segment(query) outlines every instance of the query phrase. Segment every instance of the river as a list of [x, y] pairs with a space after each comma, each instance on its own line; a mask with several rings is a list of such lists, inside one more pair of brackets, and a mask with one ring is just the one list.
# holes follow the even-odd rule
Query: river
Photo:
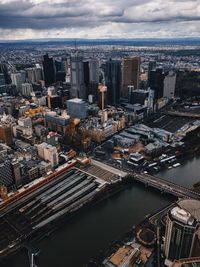
[[[139, 223], [146, 215], [155, 211], [169, 204], [172, 200], [169, 196], [163, 195], [158, 191], [146, 188], [142, 185], [134, 185], [129, 188], [121, 192], [109, 199], [95, 206], [82, 211], [49, 237], [34, 245], [40, 250], [39, 263], [38, 267], [81, 267], [88, 262], [90, 258], [96, 256], [101, 249], [108, 247], [109, 242], [116, 239], [129, 229], [133, 225]], [[192, 187], [193, 183], [200, 181], [200, 157], [188, 161], [184, 164], [177, 168], [160, 172], [157, 176], [187, 187]], [[27, 254], [22, 251], [6, 261], [1, 263], [1, 267], [29, 267]]]

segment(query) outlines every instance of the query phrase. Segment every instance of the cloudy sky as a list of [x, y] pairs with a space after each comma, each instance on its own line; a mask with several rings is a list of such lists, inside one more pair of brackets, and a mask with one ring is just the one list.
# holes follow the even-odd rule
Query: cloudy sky
[[155, 37], [200, 37], [200, 0], [0, 0], [0, 39], [22, 39], [45, 38], [132, 38]]

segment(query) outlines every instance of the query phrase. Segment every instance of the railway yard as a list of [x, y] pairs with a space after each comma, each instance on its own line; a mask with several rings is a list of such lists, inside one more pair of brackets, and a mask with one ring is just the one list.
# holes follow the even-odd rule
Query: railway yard
[[194, 122], [196, 120], [193, 118], [185, 117], [171, 116], [167, 114], [161, 114], [161, 116], [152, 121], [147, 123], [146, 125], [153, 128], [154, 127], [161, 128], [172, 133], [174, 133], [179, 129], [188, 123]]
[[[31, 237], [46, 226], [54, 223], [58, 219], [73, 213], [73, 212], [77, 210], [93, 199], [95, 195], [105, 187], [106, 181], [92, 175], [85, 170], [82, 170], [78, 168], [72, 168], [64, 174], [63, 174], [55, 180], [53, 186], [45, 188], [44, 190], [40, 190], [24, 202], [1, 215], [0, 230], [1, 239], [0, 240], [0, 258], [8, 254], [12, 251], [22, 246], [29, 235]], [[102, 173], [101, 169], [96, 170], [96, 174]], [[105, 177], [108, 178], [109, 174], [104, 172]], [[112, 179], [114, 175], [110, 173]]]

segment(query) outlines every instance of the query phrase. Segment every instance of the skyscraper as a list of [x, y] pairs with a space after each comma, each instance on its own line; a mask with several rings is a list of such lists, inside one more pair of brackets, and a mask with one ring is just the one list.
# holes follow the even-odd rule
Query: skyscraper
[[21, 90], [22, 85], [23, 81], [21, 73], [11, 73], [11, 76], [12, 84], [15, 85], [18, 92]]
[[88, 91], [88, 88], [90, 80], [90, 76], [89, 63], [88, 61], [84, 61], [83, 64], [84, 78], [84, 83], [87, 90], [85, 91]]
[[172, 98], [174, 98], [175, 93], [176, 79], [176, 73], [175, 73], [172, 71], [171, 70], [168, 74], [168, 75], [165, 76], [164, 80], [164, 84], [163, 97]]
[[177, 206], [173, 208], [168, 212], [167, 219], [164, 248], [164, 252], [166, 257], [165, 265], [169, 266], [174, 260], [178, 260], [184, 258], [188, 258], [198, 256], [200, 255], [200, 238], [199, 234], [200, 228], [199, 230], [200, 224], [200, 201], [196, 200], [188, 199], [186, 200], [181, 200], [177, 202]]
[[49, 58], [48, 54], [47, 54], [43, 56], [43, 67], [44, 75], [45, 85], [48, 86], [54, 83], [55, 83], [55, 69], [54, 62], [53, 58]]
[[42, 69], [39, 67], [36, 67], [32, 68], [27, 68], [26, 70], [27, 78], [28, 82], [34, 84], [34, 83], [38, 83], [41, 79], [42, 81]]
[[98, 87], [99, 83], [94, 82], [96, 81], [92, 81], [89, 83], [88, 90], [88, 96], [91, 95], [92, 95], [94, 103], [95, 102], [97, 102], [98, 98]]
[[11, 80], [10, 76], [8, 72], [8, 69], [7, 64], [3, 63], [0, 63], [0, 73], [3, 73], [6, 85], [7, 84], [11, 84], [12, 81]]
[[5, 159], [1, 158], [0, 161], [0, 185], [4, 185], [4, 186], [8, 187], [12, 185], [13, 185], [14, 180], [13, 177], [12, 169], [10, 160]]
[[158, 68], [158, 69], [151, 71], [150, 70], [149, 82], [149, 86], [151, 89], [155, 91], [155, 98], [156, 100], [163, 97], [164, 84], [164, 80], [165, 76], [163, 72], [163, 70], [162, 68]]
[[138, 57], [134, 57], [136, 58], [129, 58], [123, 59], [122, 66], [122, 95], [123, 97], [127, 97], [128, 95], [128, 86], [130, 85], [134, 86], [135, 90], [139, 88], [139, 83], [140, 67], [141, 59]]
[[148, 83], [150, 79], [150, 72], [154, 70], [156, 70], [156, 61], [149, 61], [148, 68]]
[[87, 97], [92, 97], [93, 101], [96, 102], [98, 98], [98, 93], [99, 75], [99, 61], [94, 59], [93, 59], [88, 62], [88, 72], [84, 72], [84, 77], [85, 83], [87, 90]]
[[22, 86], [21, 92], [23, 96], [31, 96], [32, 91], [33, 93], [33, 88], [31, 83], [23, 83]]
[[94, 60], [90, 60], [89, 63], [89, 78], [90, 82], [94, 82], [99, 83], [99, 60], [92, 59]]
[[71, 57], [71, 86], [70, 97], [73, 98], [77, 98], [86, 99], [86, 90], [84, 80], [84, 65], [82, 59], [82, 57], [74, 56], [75, 57]]
[[5, 93], [6, 91], [6, 87], [5, 78], [3, 73], [0, 73], [0, 93]]
[[107, 87], [107, 101], [109, 105], [114, 105], [114, 106], [119, 104], [120, 97], [121, 79], [121, 61], [117, 60], [114, 60], [110, 59], [110, 60], [106, 62], [105, 69], [105, 83]]

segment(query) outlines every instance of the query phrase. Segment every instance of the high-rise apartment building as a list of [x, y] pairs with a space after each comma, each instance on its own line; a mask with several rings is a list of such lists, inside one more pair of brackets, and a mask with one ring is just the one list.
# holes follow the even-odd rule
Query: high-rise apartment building
[[26, 69], [27, 77], [28, 82], [34, 84], [34, 83], [38, 83], [39, 81], [43, 79], [42, 74], [42, 69], [39, 67], [35, 67], [33, 68], [28, 68]]
[[22, 84], [24, 82], [23, 79], [22, 74], [18, 72], [19, 73], [11, 73], [11, 76], [12, 84], [15, 85], [18, 92], [21, 90]]
[[12, 169], [10, 160], [5, 160], [1, 159], [0, 162], [0, 185], [4, 185], [4, 186], [8, 187], [12, 185], [13, 185], [14, 180], [13, 177]]
[[50, 162], [52, 167], [56, 167], [58, 164], [59, 163], [58, 158], [58, 154], [57, 150], [55, 146], [47, 145], [44, 149], [44, 159]]
[[139, 83], [140, 67], [141, 59], [138, 57], [134, 57], [136, 58], [127, 58], [123, 59], [122, 64], [122, 95], [123, 97], [127, 97], [128, 95], [128, 86], [130, 85], [134, 86], [135, 90], [139, 88]]
[[200, 255], [200, 237], [199, 233], [200, 229], [200, 201], [196, 200], [189, 199], [185, 200], [181, 200], [177, 202], [177, 206], [171, 209], [168, 213], [167, 218], [165, 238], [164, 251], [166, 259], [165, 264], [170, 267], [172, 263], [175, 259], [176, 260], [198, 256]]
[[56, 167], [58, 164], [59, 163], [58, 158], [58, 153], [56, 147], [48, 144], [44, 142], [45, 143], [42, 143], [38, 145], [37, 144], [38, 153], [39, 157], [43, 159], [45, 159], [45, 160], [50, 162], [52, 167]]
[[22, 86], [21, 90], [21, 94], [24, 96], [31, 96], [31, 94], [33, 91], [33, 87], [31, 83], [23, 83]]
[[14, 175], [15, 184], [17, 188], [21, 186], [22, 185], [22, 181], [21, 170], [20, 164], [18, 160], [13, 160], [11, 164], [12, 166], [13, 175]]

